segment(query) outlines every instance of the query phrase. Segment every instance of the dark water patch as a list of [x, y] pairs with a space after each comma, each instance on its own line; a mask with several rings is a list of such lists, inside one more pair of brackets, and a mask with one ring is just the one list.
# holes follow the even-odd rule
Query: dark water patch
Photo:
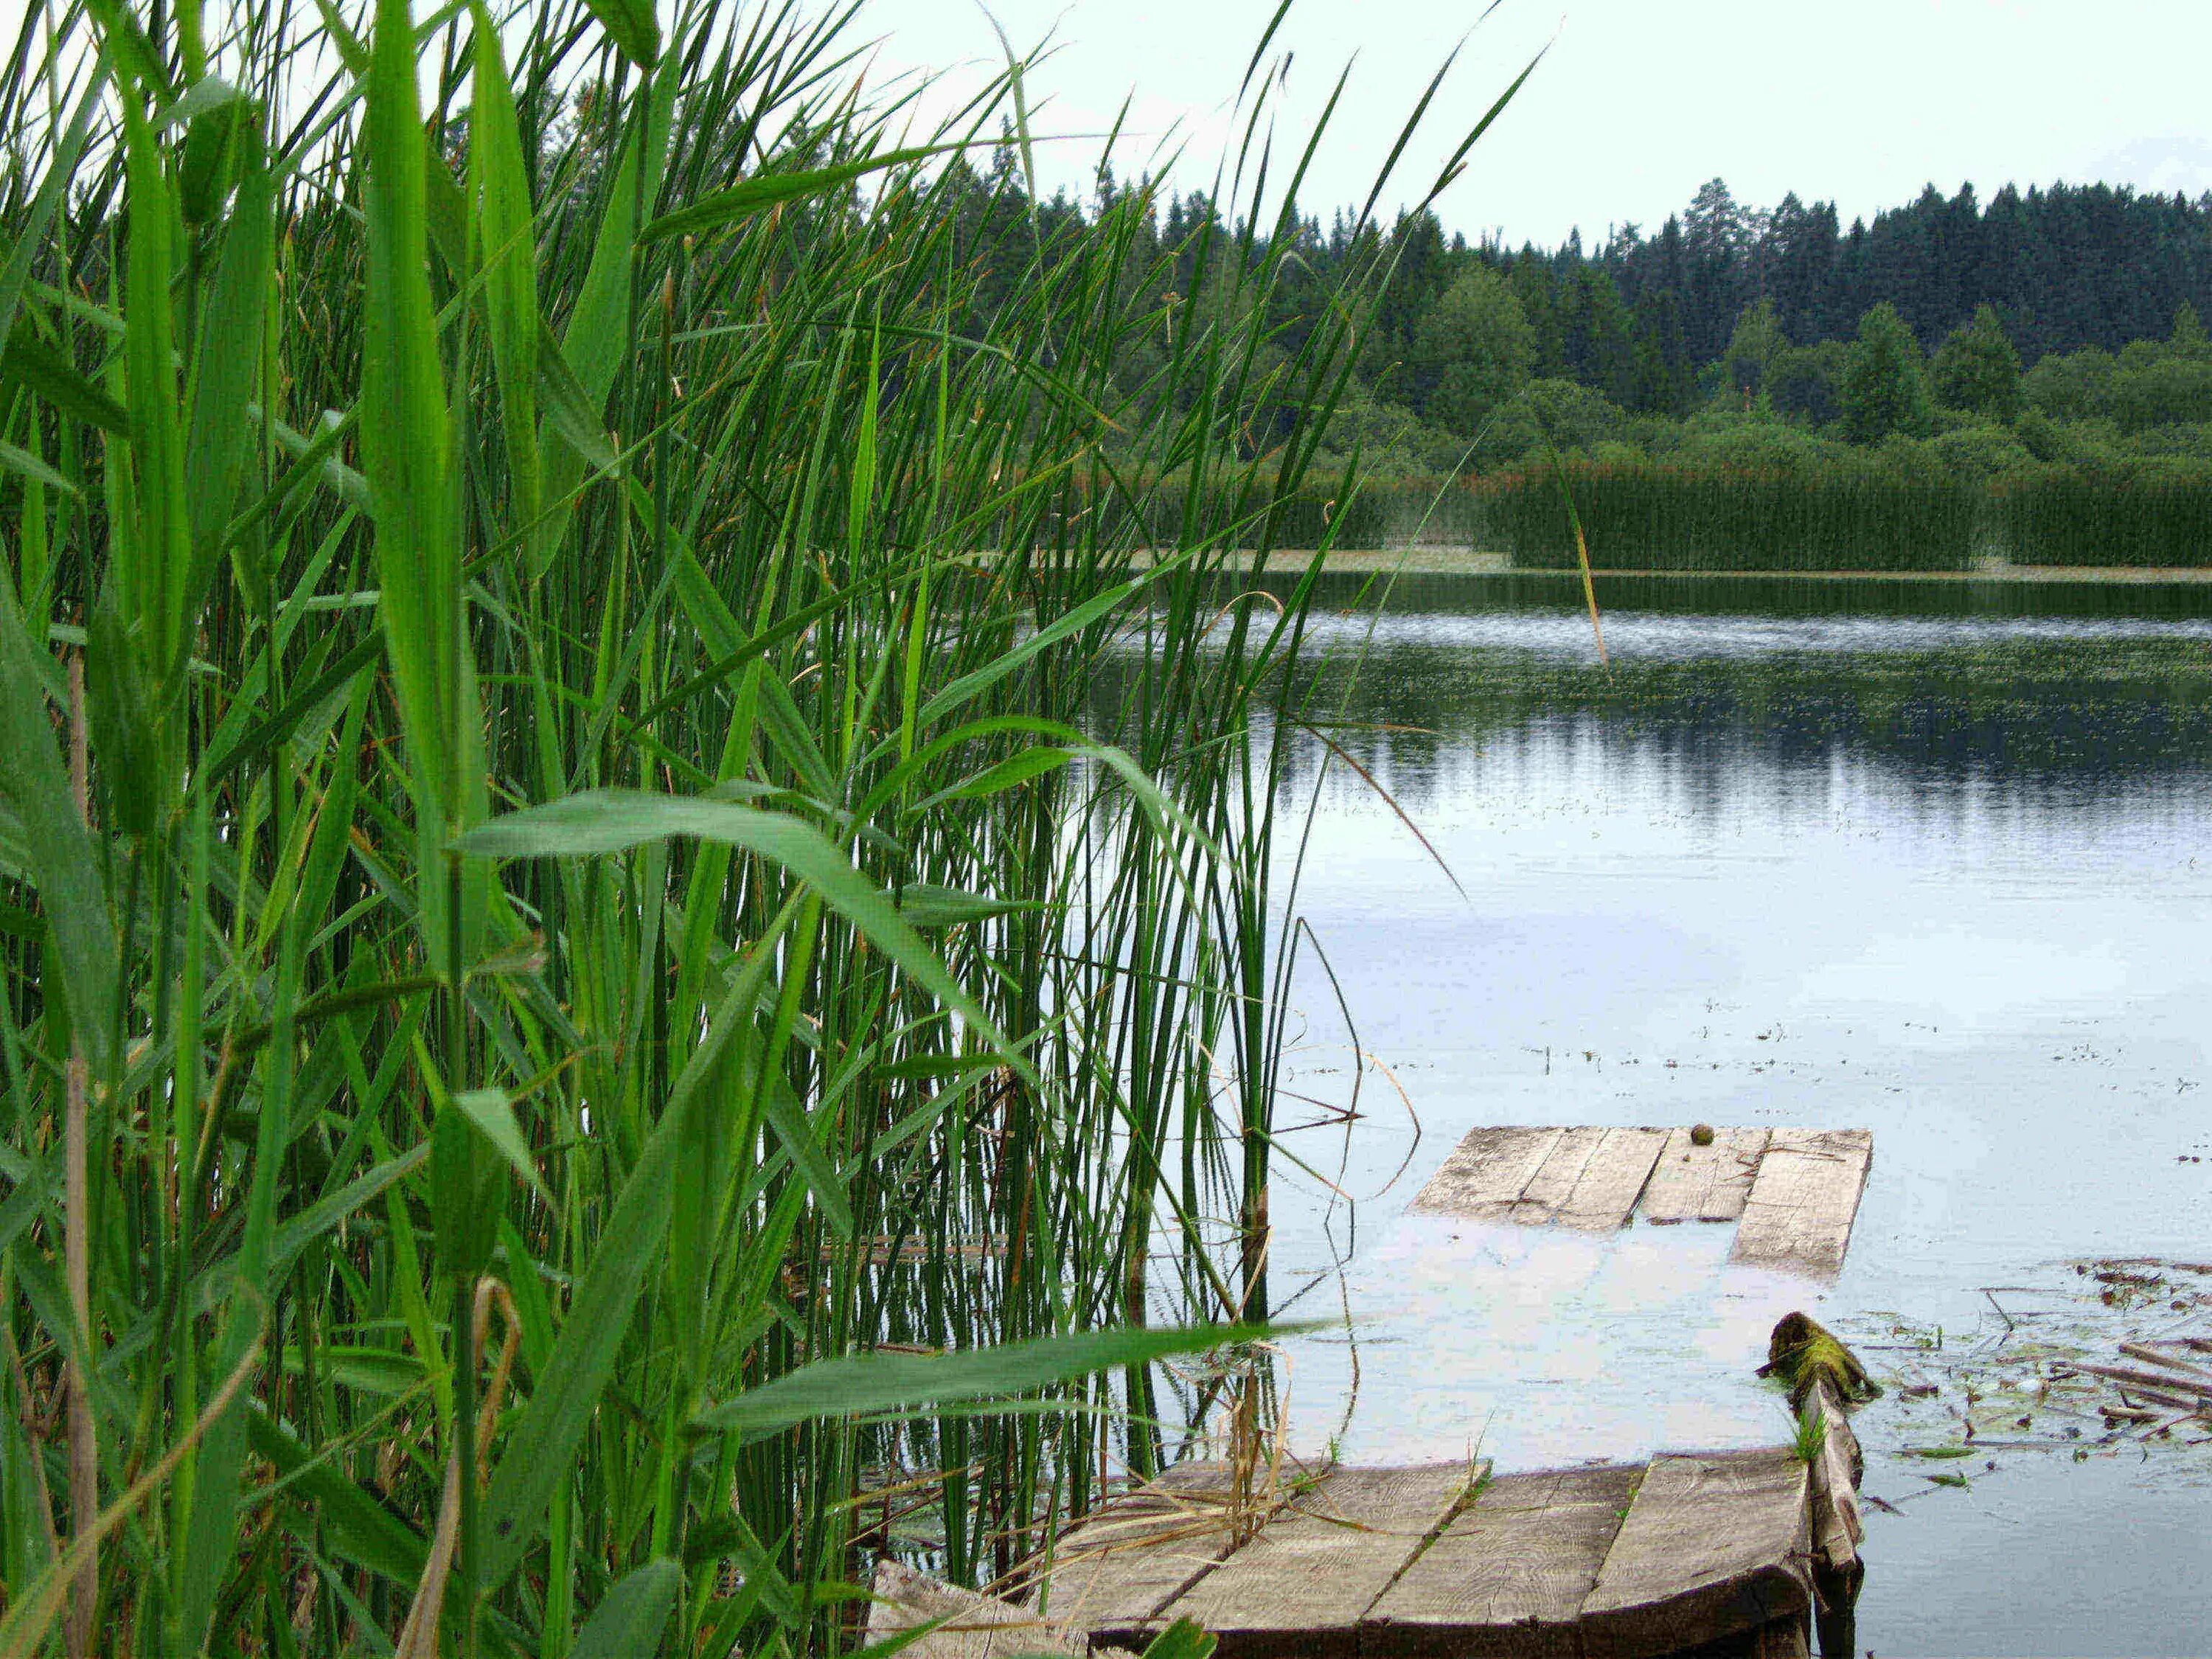
[[[1685, 616], [2040, 617], [2178, 620], [2212, 618], [2212, 583], [2111, 577], [1996, 576], [1856, 574], [1728, 574], [1601, 571], [1594, 582], [1601, 611], [1638, 611]], [[1514, 571], [1438, 575], [1410, 571], [1398, 575], [1323, 571], [1317, 594], [1322, 605], [1340, 607], [1385, 602], [1393, 611], [1426, 615], [1505, 611], [1580, 611], [1584, 602], [1579, 574], [1570, 571]], [[1281, 568], [1242, 581], [1284, 597], [1297, 585], [1297, 572]]]

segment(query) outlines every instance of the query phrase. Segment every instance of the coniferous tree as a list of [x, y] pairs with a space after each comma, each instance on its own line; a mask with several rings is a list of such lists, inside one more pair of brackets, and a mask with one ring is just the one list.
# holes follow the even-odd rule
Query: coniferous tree
[[1993, 307], [1984, 304], [1978, 307], [1972, 319], [1950, 333], [1936, 353], [1932, 366], [1933, 387], [1937, 401], [1946, 407], [1990, 416], [2009, 425], [2018, 416], [2021, 399], [2021, 371], [2018, 356]]
[[1618, 403], [1626, 404], [1633, 394], [1635, 377], [1634, 348], [1630, 316], [1609, 274], [1601, 266], [1585, 264], [1561, 285], [1562, 310], [1561, 342], [1566, 376]]
[[1676, 417], [1688, 412], [1695, 392], [1695, 373], [1685, 339], [1679, 302], [1671, 290], [1642, 294], [1636, 301], [1634, 330], [1635, 381], [1627, 406], [1638, 413]]
[[2192, 358], [2212, 357], [2212, 335], [2209, 335], [2195, 307], [2185, 301], [2177, 310], [2167, 343], [2167, 350], [2174, 356]]
[[1534, 341], [1533, 373], [1539, 377], [1564, 376], [1567, 371], [1565, 348], [1559, 308], [1554, 302], [1554, 278], [1542, 258], [1532, 246], [1511, 261], [1506, 277], [1532, 331]]

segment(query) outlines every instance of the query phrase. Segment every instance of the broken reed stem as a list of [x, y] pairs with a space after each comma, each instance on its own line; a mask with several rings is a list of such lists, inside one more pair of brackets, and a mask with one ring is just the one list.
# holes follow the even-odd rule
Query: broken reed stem
[[16, 1340], [12, 1321], [0, 1320], [0, 1341], [19, 1400], [19, 1419], [34, 1455], [26, 1460], [32, 1479], [38, 1516], [50, 1560], [59, 1561], [64, 1549], [54, 1524], [51, 1492], [46, 1477], [44, 1448], [51, 1431], [51, 1422], [42, 1421], [33, 1405], [34, 1398]]
[[[65, 1638], [69, 1659], [86, 1659], [90, 1653], [99, 1585], [99, 1567], [95, 1529], [98, 1520], [98, 1445], [89, 1377], [92, 1328], [89, 1286], [88, 1139], [88, 1077], [80, 1024], [95, 1012], [79, 1008], [75, 1013], [65, 1084], [65, 1279], [76, 1331], [67, 1353], [67, 1426], [71, 1537], [79, 1543], [93, 1540], [72, 1583]], [[81, 653], [71, 658], [68, 667], [70, 774], [73, 799], [81, 819], [89, 824], [88, 738], [83, 659]]]

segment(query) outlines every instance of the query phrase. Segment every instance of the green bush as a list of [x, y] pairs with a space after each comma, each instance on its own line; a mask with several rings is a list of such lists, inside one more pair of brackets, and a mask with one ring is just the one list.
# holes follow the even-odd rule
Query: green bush
[[2033, 469], [2037, 457], [2011, 428], [1995, 425], [1966, 425], [1941, 434], [1930, 445], [1945, 470], [1966, 481], [1984, 484], [2003, 476]]
[[1765, 416], [1705, 416], [1688, 428], [1676, 451], [1680, 459], [1705, 470], [1796, 475], [1820, 467], [1832, 458], [1837, 447], [1802, 429]]
[[2124, 368], [2116, 381], [2112, 410], [2123, 429], [2131, 434], [2153, 428], [2179, 423], [2200, 423], [2212, 419], [2212, 362], [2170, 355], [2138, 368]]
[[2090, 346], [2069, 354], [2047, 354], [2023, 378], [2022, 388], [2028, 407], [2056, 421], [2067, 422], [2111, 415], [2119, 365], [2111, 352]]

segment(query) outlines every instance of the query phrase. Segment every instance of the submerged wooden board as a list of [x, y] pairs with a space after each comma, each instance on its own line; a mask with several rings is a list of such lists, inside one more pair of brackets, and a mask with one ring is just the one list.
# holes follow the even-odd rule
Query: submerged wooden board
[[1715, 1640], [1808, 1613], [1813, 1604], [1808, 1557], [1810, 1550], [1808, 1466], [1789, 1449], [1659, 1457], [1650, 1464], [1581, 1612], [1580, 1635], [1586, 1659], [1636, 1659]]
[[1341, 1469], [1285, 1505], [1249, 1542], [1163, 1610], [1161, 1622], [1188, 1617], [1218, 1638], [1220, 1659], [1352, 1658], [1358, 1651], [1359, 1623], [1366, 1612], [1456, 1510], [1469, 1491], [1471, 1472], [1464, 1462], [1390, 1469]]
[[1607, 1131], [1598, 1127], [1580, 1127], [1565, 1129], [1527, 1183], [1511, 1212], [1511, 1219], [1524, 1224], [1547, 1224], [1557, 1219], [1602, 1144]]
[[1708, 1146], [1694, 1146], [1688, 1129], [1670, 1130], [1641, 1195], [1640, 1213], [1644, 1220], [1654, 1224], [1734, 1221], [1741, 1217], [1754, 1175], [1769, 1140], [1769, 1131], [1762, 1128], [1723, 1128]]
[[1668, 1135], [1663, 1129], [1624, 1127], [1606, 1129], [1571, 1194], [1554, 1218], [1558, 1224], [1589, 1231], [1613, 1231], [1626, 1226]]
[[1231, 1477], [1224, 1463], [1190, 1463], [1174, 1466], [1148, 1486], [1110, 1501], [1058, 1540], [1046, 1578], [1021, 1603], [1058, 1623], [1092, 1632], [1095, 1638], [1115, 1639], [1115, 1632], [1140, 1633], [1152, 1626], [1160, 1610], [1230, 1553], [1237, 1540], [1231, 1508]]
[[1494, 1656], [1526, 1659], [1570, 1659], [1579, 1652], [1574, 1627], [1644, 1471], [1641, 1467], [1615, 1465], [1508, 1475], [1488, 1484], [1371, 1607], [1359, 1639], [1362, 1659], [1491, 1659]]
[[1869, 1130], [1774, 1129], [1751, 1185], [1731, 1256], [1737, 1262], [1830, 1276], [1841, 1270], [1871, 1158], [1872, 1136]]
[[1478, 1219], [1602, 1231], [1624, 1227], [1637, 1212], [1656, 1225], [1692, 1220], [1740, 1222], [1732, 1261], [1830, 1276], [1842, 1267], [1872, 1158], [1869, 1130], [1720, 1129], [1711, 1146], [1696, 1146], [1686, 1128], [1482, 1127], [1469, 1132], [1414, 1200], [1414, 1208]]
[[1566, 1131], [1554, 1127], [1479, 1127], [1468, 1133], [1415, 1199], [1413, 1208], [1495, 1220], [1509, 1216], [1525, 1188]]

